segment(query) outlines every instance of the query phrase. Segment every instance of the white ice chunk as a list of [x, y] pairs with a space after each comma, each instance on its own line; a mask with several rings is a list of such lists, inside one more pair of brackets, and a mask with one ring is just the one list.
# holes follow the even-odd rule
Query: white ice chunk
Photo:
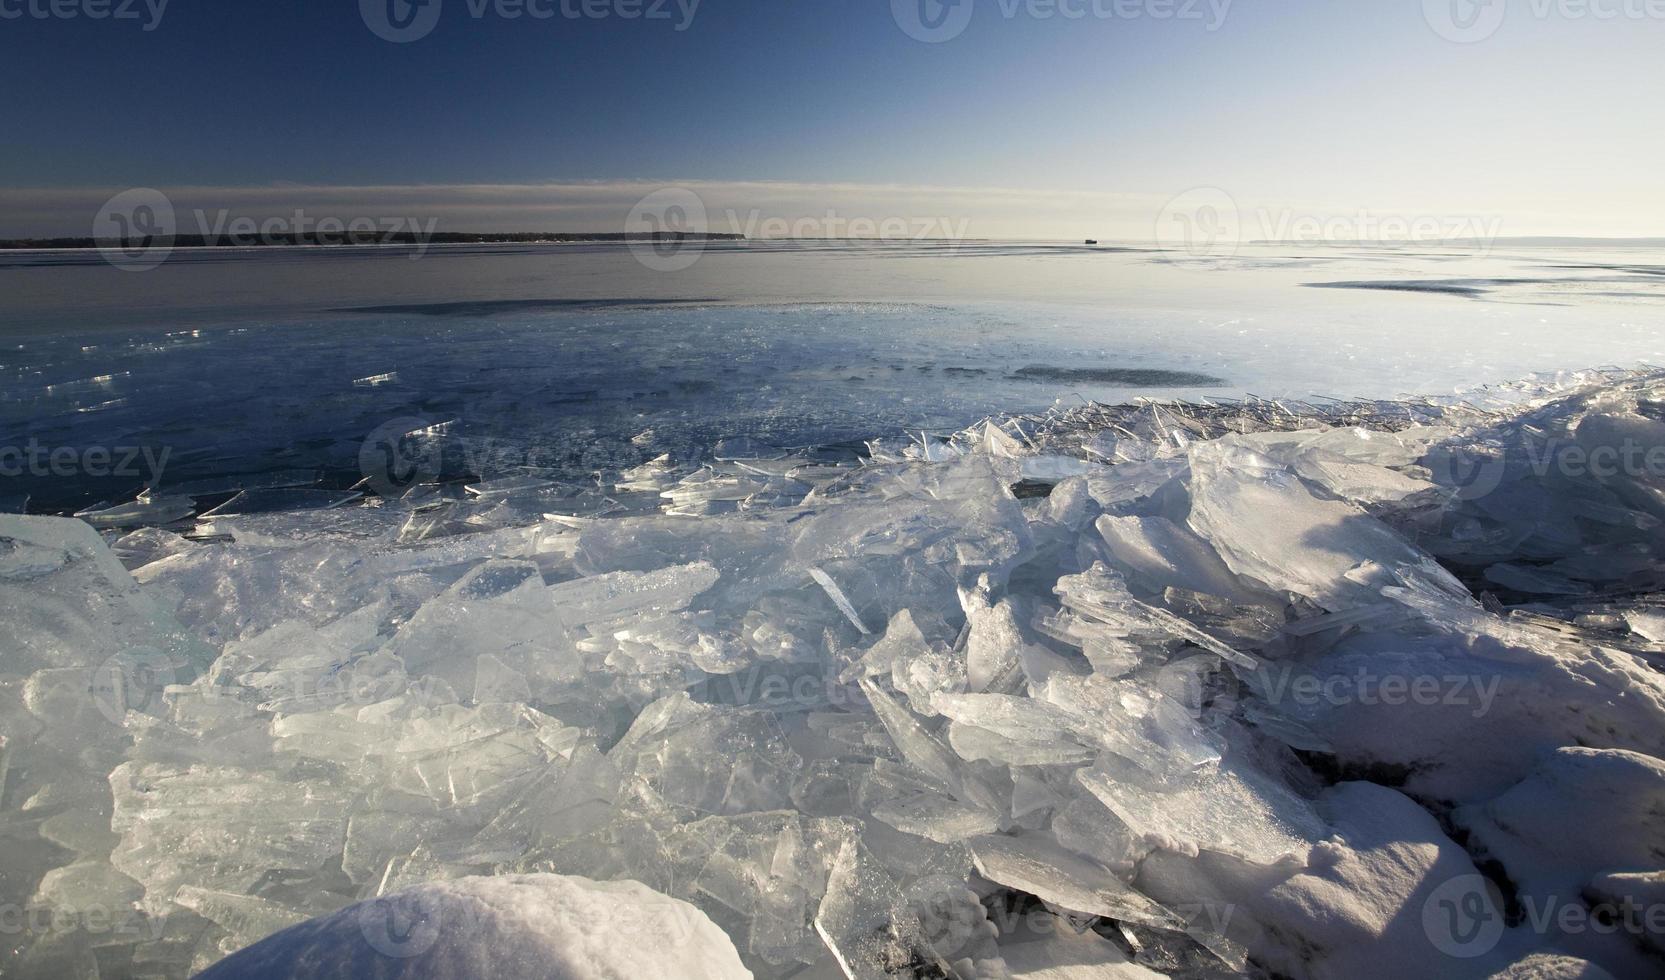
[[895, 881], [858, 841], [844, 841], [830, 867], [825, 895], [815, 916], [814, 926], [849, 980], [887, 980], [895, 976], [895, 966], [900, 963], [918, 963], [921, 970], [940, 976], [952, 976], [951, 969], [932, 948], [921, 930], [918, 918], [908, 911]]
[[933, 793], [920, 793], [884, 802], [873, 808], [874, 816], [900, 831], [943, 843], [950, 843], [978, 835], [992, 833], [999, 829], [1000, 819], [997, 813], [974, 806], [961, 803], [951, 798]]
[[866, 627], [847, 596], [830, 575], [818, 568], [812, 568], [809, 573], [816, 583], [824, 590], [840, 611], [856, 628], [864, 636], [871, 635], [871, 631]]
[[1328, 829], [1306, 800], [1248, 768], [1227, 762], [1207, 769], [1191, 785], [1167, 791], [1148, 788], [1119, 768], [1080, 769], [1075, 777], [1136, 834], [1158, 847], [1193, 854], [1205, 849], [1232, 855], [1257, 864], [1274, 864], [1291, 857], [1303, 858], [1312, 845], [1327, 835]]
[[1257, 598], [1228, 568], [1209, 544], [1188, 529], [1161, 517], [1118, 517], [1105, 515], [1095, 524], [1123, 572], [1150, 592], [1161, 593], [1165, 588], [1173, 587], [1230, 598], [1234, 601], [1249, 602]]
[[1191, 451], [1193, 505], [1187, 522], [1215, 547], [1230, 570], [1271, 588], [1304, 596], [1335, 611], [1375, 600], [1374, 590], [1349, 578], [1348, 572], [1369, 562], [1381, 566], [1418, 565], [1426, 555], [1352, 503], [1317, 496], [1298, 476], [1229, 438], [1195, 445]]
[[553, 686], [577, 678], [582, 668], [578, 653], [535, 562], [499, 560], [482, 564], [441, 595], [423, 605], [383, 650], [402, 659], [411, 677], [438, 677], [460, 692], [473, 693], [481, 686], [476, 664], [483, 655], [492, 657], [487, 669], [502, 680], [504, 667], [515, 672], [538, 692], [547, 696]]
[[1183, 920], [1093, 862], [1063, 849], [1045, 836], [1036, 835], [978, 837], [970, 842], [978, 872], [991, 881], [1026, 892], [1067, 910], [1160, 928], [1184, 929]]
[[646, 572], [621, 571], [590, 576], [550, 586], [549, 591], [563, 618], [574, 626], [588, 627], [650, 612], [664, 613], [677, 611], [687, 607], [693, 598], [716, 584], [721, 575], [712, 564], [703, 561]]
[[1119, 574], [1109, 569], [1102, 563], [1097, 563], [1083, 574], [1061, 577], [1054, 588], [1067, 608], [1086, 615], [1113, 629], [1120, 636], [1157, 640], [1181, 639], [1242, 666], [1254, 666], [1259, 662], [1254, 658], [1169, 612], [1133, 598]]
[[967, 618], [969, 631], [966, 644], [967, 681], [971, 691], [983, 691], [1016, 669], [1024, 642], [1017, 622], [1013, 604], [1008, 600], [990, 603], [988, 575], [980, 578], [978, 588], [960, 591], [960, 600]]

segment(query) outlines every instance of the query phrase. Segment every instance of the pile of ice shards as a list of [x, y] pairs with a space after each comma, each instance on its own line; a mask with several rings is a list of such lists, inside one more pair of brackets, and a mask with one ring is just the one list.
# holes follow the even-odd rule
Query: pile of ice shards
[[88, 523], [0, 517], [0, 601], [8, 636], [0, 677], [0, 901], [31, 913], [0, 973], [85, 977], [181, 977], [286, 927], [413, 886], [484, 876], [552, 874], [641, 883], [709, 915], [757, 977], [1645, 976], [1661, 971], [1665, 819], [1665, 375], [1573, 375], [1447, 402], [1094, 406], [873, 446], [861, 458], [730, 443], [700, 464], [663, 458], [582, 489], [509, 472], [457, 494], [434, 486], [352, 507], [203, 515], [189, 536], [152, 528], [105, 540]]

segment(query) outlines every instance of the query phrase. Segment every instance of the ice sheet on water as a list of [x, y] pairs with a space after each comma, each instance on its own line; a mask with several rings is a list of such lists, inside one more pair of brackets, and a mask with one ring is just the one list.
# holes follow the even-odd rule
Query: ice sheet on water
[[482, 498], [506, 497], [511, 495], [532, 493], [555, 488], [559, 484], [554, 479], [534, 473], [523, 473], [470, 484], [465, 487], [466, 492]]
[[100, 505], [77, 512], [76, 517], [96, 527], [117, 528], [172, 524], [192, 515], [196, 508], [195, 501], [189, 496], [174, 495], [170, 496], [144, 496], [132, 502], [113, 505]]
[[320, 475], [317, 470], [295, 469], [243, 475], [227, 475], [208, 477], [182, 482], [164, 484], [160, 492], [169, 495], [203, 497], [225, 494], [232, 494], [246, 490], [310, 487], [316, 483]]
[[207, 518], [274, 513], [287, 513], [304, 510], [325, 510], [335, 508], [359, 499], [363, 495], [355, 491], [339, 491], [293, 487], [287, 488], [242, 489], [230, 499], [202, 515]]
[[[1660, 872], [1634, 809], [1600, 807], [1601, 846], [1560, 847], [1553, 867], [1531, 862], [1580, 789], [1653, 800], [1653, 764], [1537, 768], [1557, 748], [1665, 758], [1665, 685], [1658, 676], [1661, 500], [1652, 474], [1535, 467], [1543, 438], [1595, 448], [1656, 444], [1665, 377], [1597, 377], [1453, 402], [1087, 406], [874, 447], [869, 459], [735, 441], [701, 462], [664, 458], [578, 489], [506, 469], [471, 493], [438, 484], [369, 506], [258, 511], [101, 539], [86, 523], [0, 517], [0, 604], [19, 629], [0, 674], [0, 807], [39, 846], [8, 848], [1, 878], [18, 902], [134, 904], [163, 938], [101, 939], [103, 955], [179, 977], [290, 924], [421, 883], [539, 871], [638, 881], [699, 908], [761, 978], [840, 970], [853, 977], [1002, 975], [1057, 956], [1019, 953], [1003, 968], [987, 908], [1035, 900], [1178, 976], [1242, 969], [1248, 957], [1303, 978], [1336, 961], [1415, 973], [1428, 957], [1409, 948], [1338, 952], [1387, 933], [1399, 910], [1359, 900], [1338, 920], [1313, 914], [1316, 895], [1424, 896], [1429, 871], [1395, 851], [1396, 833], [1432, 854], [1462, 852], [1414, 801], [1382, 786], [1361, 807], [1340, 807], [1336, 774], [1400, 781], [1421, 800], [1448, 800], [1518, 881], [1569, 891]], [[1397, 705], [1298, 694], [1363, 669], [1366, 676], [1472, 677], [1463, 700]], [[119, 699], [88, 697], [92, 668], [134, 646], [160, 652], [145, 664], [169, 683], [122, 684]], [[1203, 928], [1186, 907], [1219, 900], [1241, 910], [1243, 928]], [[58, 938], [24, 954], [49, 974], [75, 946]], [[1623, 973], [1632, 956], [1595, 943], [1578, 951]], [[1423, 877], [1374, 883], [1398, 866]], [[1386, 815], [1363, 833], [1358, 809]]]

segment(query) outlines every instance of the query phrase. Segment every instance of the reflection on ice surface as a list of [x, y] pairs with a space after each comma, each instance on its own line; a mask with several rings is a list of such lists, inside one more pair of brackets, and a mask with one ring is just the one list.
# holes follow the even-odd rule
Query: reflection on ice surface
[[[1648, 976], [1660, 938], [1521, 915], [1599, 894], [1622, 908], [1657, 896], [1665, 850], [1665, 657], [1659, 536], [1665, 503], [1665, 375], [1608, 372], [1494, 388], [1457, 400], [1096, 404], [992, 420], [950, 436], [894, 436], [854, 449], [790, 451], [738, 439], [699, 459], [661, 454], [580, 483], [559, 472], [480, 473], [467, 488], [442, 483], [453, 429], [413, 424], [386, 443], [400, 465], [369, 479], [364, 501], [300, 498], [277, 480], [246, 490], [248, 504], [119, 535], [71, 519], [0, 517], [0, 606], [14, 638], [0, 686], [0, 759], [8, 833], [0, 901], [54, 910], [63, 929], [31, 937], [7, 968], [42, 976], [185, 975], [294, 925], [247, 956], [311, 955], [403, 976], [560, 941], [565, 925], [498, 910], [588, 887], [520, 874], [637, 881], [661, 895], [593, 899], [613, 916], [661, 900], [698, 936], [713, 922], [735, 949], [699, 947], [720, 975], [792, 976], [1491, 976], [1509, 968]], [[388, 952], [350, 905], [386, 896], [427, 909], [489, 909], [399, 936], [429, 939]], [[444, 901], [408, 888], [453, 882]], [[118, 931], [81, 915], [115, 909]]]
[[648, 276], [624, 246], [436, 247], [414, 263], [400, 249], [182, 251], [161, 268], [137, 277], [69, 252], [0, 255], [7, 302], [0, 307], [0, 448], [73, 449], [72, 461], [0, 459], [8, 474], [0, 507], [58, 514], [128, 505], [145, 486], [215, 507], [234, 491], [315, 486], [346, 490], [364, 474], [363, 445], [412, 426], [449, 428], [440, 477], [481, 483], [527, 478], [585, 482], [594, 471], [633, 468], [669, 452], [678, 463], [703, 458], [717, 441], [744, 436], [782, 447], [852, 443], [912, 430], [950, 433], [986, 416], [1140, 397], [1388, 397], [1450, 394], [1547, 370], [1665, 362], [1659, 317], [1665, 284], [1653, 253], [1643, 248], [1505, 247], [1479, 253], [1454, 247], [1245, 245], [1233, 256], [1200, 260], [1181, 252], [1015, 243], [740, 243], [716, 245], [684, 274]]

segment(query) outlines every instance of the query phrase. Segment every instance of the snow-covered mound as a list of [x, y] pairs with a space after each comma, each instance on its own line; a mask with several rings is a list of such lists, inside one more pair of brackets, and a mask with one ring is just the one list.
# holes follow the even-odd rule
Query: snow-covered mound
[[[1665, 762], [1665, 375], [1563, 377], [1447, 402], [1087, 406], [849, 454], [781, 451], [735, 439], [698, 464], [667, 458], [575, 488], [534, 472], [493, 474], [467, 489], [422, 485], [347, 508], [209, 514], [104, 540], [84, 522], [0, 517], [0, 605], [11, 633], [0, 675], [2, 903], [38, 910], [5, 968], [23, 976], [184, 976], [306, 920], [301, 939], [346, 929], [341, 909], [427, 884], [501, 908], [538, 873], [635, 882], [709, 915], [755, 976], [949, 976], [1630, 977], [1662, 970]], [[585, 899], [603, 919], [643, 900], [635, 891]], [[575, 934], [536, 915], [552, 948], [583, 949]]]
[[203, 980], [470, 980], [489, 977], [537, 977], [552, 980], [634, 980], [645, 977], [694, 977], [727, 980], [750, 980], [729, 938], [696, 908], [632, 882], [599, 882], [541, 873], [436, 882], [347, 907], [339, 912], [286, 929], [224, 960], [198, 976]]

